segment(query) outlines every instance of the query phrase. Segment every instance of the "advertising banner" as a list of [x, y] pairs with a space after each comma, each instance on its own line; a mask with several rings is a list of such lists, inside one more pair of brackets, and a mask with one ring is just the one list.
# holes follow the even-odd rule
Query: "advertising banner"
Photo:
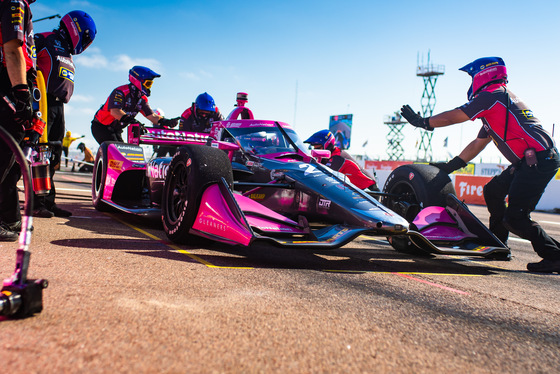
[[454, 176], [455, 178], [455, 182], [454, 184], [457, 197], [462, 200], [467, 204], [482, 205], [486, 205], [483, 194], [483, 187], [493, 178], [490, 176], [480, 176], [464, 175], [458, 174]]
[[330, 116], [329, 125], [329, 129], [335, 137], [336, 141], [336, 146], [342, 149], [349, 149], [351, 141], [352, 120], [353, 114], [346, 114], [344, 115], [336, 115]]
[[385, 161], [370, 160], [366, 160], [364, 163], [364, 168], [367, 170], [374, 169], [378, 171], [381, 170], [389, 170], [391, 171], [402, 165], [411, 164], [414, 162], [410, 161], [393, 161], [389, 160]]

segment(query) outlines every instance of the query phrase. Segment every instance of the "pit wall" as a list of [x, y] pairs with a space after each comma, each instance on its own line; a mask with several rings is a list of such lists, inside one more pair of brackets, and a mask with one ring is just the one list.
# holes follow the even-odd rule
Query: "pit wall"
[[[498, 174], [507, 168], [508, 164], [495, 164], [481, 163], [479, 164], [470, 164], [465, 168], [451, 174], [450, 177], [455, 187], [457, 196], [467, 204], [480, 205], [485, 205], [483, 194], [483, 187], [493, 176]], [[536, 209], [540, 211], [560, 211], [560, 170], [548, 185]], [[364, 162], [364, 167], [370, 171], [374, 168], [377, 176], [378, 185], [382, 188], [391, 172], [397, 167], [401, 165], [414, 163], [410, 161], [371, 161], [369, 160]]]

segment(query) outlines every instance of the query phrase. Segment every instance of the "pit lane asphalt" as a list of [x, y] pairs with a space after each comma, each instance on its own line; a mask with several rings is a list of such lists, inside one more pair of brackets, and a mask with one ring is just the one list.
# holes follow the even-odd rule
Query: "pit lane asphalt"
[[[446, 372], [494, 373], [498, 371], [512, 373], [560, 372], [560, 276], [526, 273], [526, 263], [539, 260], [527, 242], [513, 237], [510, 242], [514, 256], [511, 262], [491, 261], [473, 257], [437, 256], [429, 258], [413, 257], [395, 252], [382, 238], [363, 236], [342, 248], [329, 251], [310, 251], [264, 247], [244, 248], [215, 244], [205, 248], [169, 244], [159, 224], [116, 213], [99, 213], [90, 205], [90, 175], [60, 172], [55, 175], [59, 206], [74, 212], [71, 218], [34, 219], [29, 278], [47, 278], [50, 286], [44, 291], [44, 311], [29, 319], [0, 321], [0, 373], [196, 373], [239, 372], [342, 373], [365, 372], [425, 373]], [[0, 243], [0, 276], [5, 279], [13, 273], [16, 243]], [[536, 213], [532, 214], [554, 238], [560, 238], [560, 220], [557, 214]], [[484, 223], [488, 220], [485, 207], [470, 207]]]

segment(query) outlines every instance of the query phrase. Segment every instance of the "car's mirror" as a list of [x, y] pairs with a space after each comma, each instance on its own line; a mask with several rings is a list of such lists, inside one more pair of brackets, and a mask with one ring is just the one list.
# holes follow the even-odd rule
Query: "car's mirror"
[[319, 149], [312, 149], [311, 151], [311, 155], [315, 158], [319, 159], [323, 158], [327, 158], [327, 159], [331, 157], [331, 151], [327, 150]]

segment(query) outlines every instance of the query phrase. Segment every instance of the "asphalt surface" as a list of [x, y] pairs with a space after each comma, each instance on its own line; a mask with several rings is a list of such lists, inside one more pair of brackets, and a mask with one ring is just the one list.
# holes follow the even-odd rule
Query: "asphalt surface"
[[[512, 261], [492, 261], [474, 257], [443, 256], [415, 257], [395, 252], [383, 238], [363, 236], [342, 248], [329, 251], [309, 251], [266, 247], [242, 248], [218, 244], [202, 247], [169, 244], [159, 222], [143, 220], [116, 213], [100, 213], [90, 203], [90, 175], [60, 172], [55, 175], [59, 206], [73, 212], [72, 218], [34, 218], [29, 278], [47, 278], [50, 286], [44, 290], [44, 311], [28, 319], [0, 321], [0, 373], [339, 373], [468, 373], [560, 373], [560, 276], [527, 273], [525, 264], [539, 260], [528, 242], [513, 237], [509, 243], [514, 255]], [[0, 277], [10, 277], [15, 263], [16, 243], [0, 243]], [[560, 218], [557, 214], [536, 213], [532, 214], [554, 238], [560, 238]], [[483, 223], [487, 221], [486, 207], [471, 207]]]

